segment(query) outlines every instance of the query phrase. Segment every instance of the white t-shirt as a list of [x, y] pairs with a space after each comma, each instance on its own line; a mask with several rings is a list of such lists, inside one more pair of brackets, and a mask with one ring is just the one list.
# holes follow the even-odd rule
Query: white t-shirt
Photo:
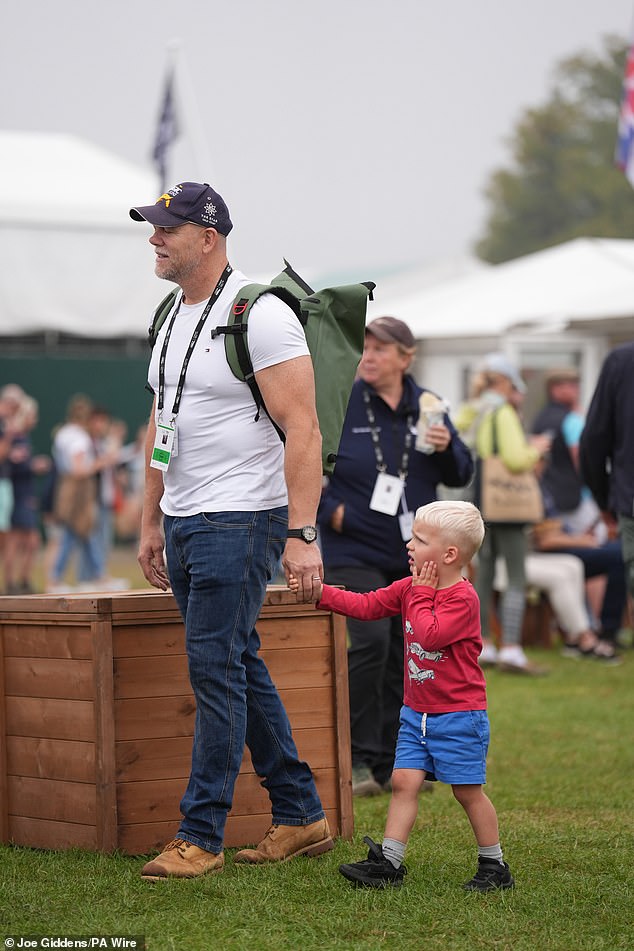
[[[227, 324], [231, 305], [240, 288], [249, 282], [241, 272], [233, 271], [208, 316], [189, 363], [177, 419], [177, 455], [172, 457], [167, 471], [163, 473], [164, 487], [161, 509], [167, 515], [187, 516], [205, 512], [261, 510], [286, 505], [287, 497], [283, 468], [284, 456], [283, 444], [265, 412], [255, 422], [256, 408], [249, 387], [234, 376], [226, 360], [224, 334], [211, 339], [212, 329]], [[290, 308], [273, 295], [265, 295], [253, 307], [249, 316], [248, 341], [252, 364], [256, 371], [309, 353], [302, 326]], [[162, 421], [169, 422], [184, 358], [194, 330], [207, 302], [181, 306], [171, 333], [165, 363], [165, 400]], [[158, 398], [160, 357], [170, 318], [163, 325], [154, 346], [147, 380]]]
[[67, 474], [71, 472], [74, 459], [80, 454], [85, 457], [84, 462], [89, 464], [94, 461], [95, 455], [92, 440], [84, 428], [74, 423], [64, 423], [56, 433], [53, 443], [52, 452], [57, 470], [61, 474]]

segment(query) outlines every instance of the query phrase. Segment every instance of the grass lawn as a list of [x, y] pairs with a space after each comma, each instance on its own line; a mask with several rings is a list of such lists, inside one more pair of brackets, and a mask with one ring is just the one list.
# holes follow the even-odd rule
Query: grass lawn
[[475, 845], [465, 816], [445, 786], [421, 796], [420, 814], [405, 858], [409, 871], [402, 889], [383, 892], [354, 889], [336, 872], [339, 863], [365, 857], [364, 833], [381, 842], [388, 796], [355, 801], [355, 841], [338, 841], [334, 851], [316, 860], [299, 859], [279, 866], [259, 867], [234, 866], [230, 849], [224, 874], [187, 882], [145, 883], [138, 876], [144, 858], [73, 851], [62, 853], [0, 846], [0, 935], [145, 935], [150, 951], [321, 951], [375, 949], [438, 951], [628, 951], [634, 947], [632, 920], [634, 821], [631, 808], [634, 782], [634, 652], [629, 650], [621, 667], [608, 669], [595, 661], [563, 659], [554, 651], [535, 651], [531, 656], [551, 669], [550, 677], [528, 680], [493, 671], [488, 676], [492, 734], [487, 791], [499, 813], [503, 847], [517, 882], [514, 891], [484, 895], [465, 893], [460, 886], [475, 871]]

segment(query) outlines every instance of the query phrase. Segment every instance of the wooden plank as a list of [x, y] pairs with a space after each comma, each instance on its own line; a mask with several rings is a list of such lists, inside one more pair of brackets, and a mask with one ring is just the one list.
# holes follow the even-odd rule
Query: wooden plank
[[7, 697], [5, 706], [6, 710], [6, 731], [8, 735], [93, 741], [95, 737], [93, 702], [42, 698]]
[[[144, 856], [161, 851], [163, 846], [177, 835], [179, 821], [168, 821], [123, 825], [119, 826], [119, 847], [125, 854]], [[228, 817], [225, 833], [225, 848], [239, 848], [258, 843], [264, 836], [271, 824], [270, 812], [259, 815]], [[331, 831], [333, 835], [339, 835], [336, 810], [325, 810]]]
[[[195, 715], [195, 704], [192, 693], [181, 697], [165, 697], [158, 702], [151, 698], [142, 698], [115, 700], [114, 707], [117, 740], [119, 741], [193, 735]], [[335, 727], [332, 688], [327, 686], [307, 689], [295, 689], [281, 690], [280, 695], [288, 713], [293, 729]]]
[[8, 810], [10, 815], [95, 825], [95, 789], [93, 784], [69, 782], [28, 777], [8, 776]]
[[170, 697], [191, 694], [187, 659], [185, 654], [166, 656], [120, 657], [115, 662], [115, 695], [117, 699]]
[[347, 649], [347, 636], [346, 621], [344, 617], [333, 614], [331, 618], [332, 628], [332, 664], [334, 672], [334, 699], [336, 723], [335, 734], [337, 741], [337, 757], [339, 798], [338, 805], [341, 833], [344, 838], [351, 839], [354, 829], [354, 816], [352, 792], [351, 743]]
[[27, 776], [90, 783], [95, 779], [95, 743], [19, 736], [7, 736], [7, 773], [16, 776]]
[[328, 686], [319, 686], [309, 689], [280, 689], [280, 695], [290, 720], [293, 731], [300, 729], [315, 727], [322, 728], [327, 727], [331, 728], [335, 727], [332, 687]]
[[93, 636], [93, 663], [95, 710], [95, 777], [97, 844], [98, 849], [104, 851], [113, 851], [117, 844], [117, 808], [116, 785], [114, 701], [114, 682], [111, 621], [109, 615], [103, 614], [94, 621], [92, 630]]
[[6, 681], [10, 695], [43, 698], [53, 698], [83, 700], [91, 700], [93, 696], [93, 663], [89, 660], [71, 660], [46, 657], [5, 657]]
[[58, 850], [76, 848], [81, 848], [93, 851], [97, 849], [95, 826], [69, 822], [44, 820], [31, 817], [15, 816], [10, 816], [9, 833], [8, 841], [17, 846], [24, 846], [35, 848]]
[[[305, 760], [313, 770], [325, 769], [336, 766], [336, 739], [332, 729], [322, 728], [293, 728], [293, 737], [295, 741], [300, 759]], [[253, 767], [248, 749], [245, 749], [241, 772], [254, 772]]]
[[59, 595], [45, 594], [22, 596], [4, 596], [0, 598], [0, 619], [12, 620], [21, 615], [57, 615], [70, 618], [84, 617], [89, 619], [98, 615], [112, 615], [114, 606], [120, 614], [135, 611], [148, 612], [175, 608], [175, 603], [171, 593], [165, 595], [149, 588], [122, 592], [87, 592], [67, 593]]
[[[158, 782], [146, 782], [120, 783], [117, 788], [117, 800], [119, 823], [123, 825], [139, 822], [179, 820], [179, 806], [185, 787], [181, 778]], [[268, 793], [261, 787], [259, 778], [253, 773], [240, 773], [236, 782], [233, 799], [234, 807], [232, 814], [249, 815], [255, 813], [266, 813], [271, 808]], [[315, 780], [324, 808], [337, 808], [336, 770], [332, 769], [314, 771]]]
[[47, 622], [37, 623], [31, 616], [25, 624], [1, 624], [5, 642], [5, 655], [19, 657], [43, 657], [87, 660], [91, 658], [91, 648], [90, 631], [87, 625], [76, 626], [68, 625], [61, 626]]
[[7, 725], [5, 691], [5, 640], [3, 631], [0, 627], [0, 842], [5, 843], [9, 840], [9, 829], [7, 804], [8, 800], [7, 787]]
[[191, 764], [192, 736], [178, 736], [117, 742], [115, 749], [117, 773], [117, 781], [121, 783], [145, 780], [160, 781], [167, 779], [179, 778], [185, 783], [189, 775]]
[[[115, 657], [147, 656], [185, 653], [184, 627], [180, 619], [172, 623], [157, 624], [153, 617], [146, 617], [134, 625], [120, 621], [117, 627], [113, 629], [113, 649]], [[318, 646], [328, 642], [330, 634], [327, 614], [314, 612], [314, 615], [300, 615], [293, 617], [272, 617], [259, 620], [257, 626], [264, 647], [269, 650]]]
[[265, 649], [260, 651], [260, 655], [264, 661], [278, 690], [286, 688], [300, 688], [305, 689], [329, 685], [332, 681], [332, 676], [329, 644], [320, 647], [297, 651], [292, 650], [284, 651], [269, 651]]
[[139, 699], [115, 700], [114, 705], [116, 735], [118, 740], [134, 740], [142, 738], [193, 736], [195, 716], [195, 703], [192, 694], [184, 696], [167, 697], [157, 701], [153, 699]]
[[170, 656], [176, 654], [185, 654], [185, 636], [182, 621], [168, 622], [157, 625], [155, 618], [144, 617], [144, 623], [138, 622], [133, 625], [129, 623], [127, 619], [125, 625], [121, 622], [119, 626], [113, 628], [113, 654], [115, 658], [147, 656]]
[[[192, 739], [188, 737], [169, 737], [154, 739], [145, 739], [116, 743], [117, 782], [121, 783], [146, 780], [153, 781], [175, 778], [187, 778], [190, 772]], [[332, 766], [336, 760], [336, 743], [332, 730], [322, 729], [306, 729], [292, 731], [301, 758], [308, 762], [312, 769], [322, 769]], [[254, 772], [248, 750], [245, 751], [241, 772]]]
[[[116, 662], [115, 675], [115, 695], [117, 699], [152, 698], [185, 695], [191, 693], [187, 661], [185, 655], [175, 655], [168, 659], [160, 656], [119, 658]], [[262, 650], [260, 654], [278, 688], [291, 687], [311, 688], [331, 683], [330, 646], [326, 644], [320, 647], [299, 650], [275, 651]]]
[[322, 647], [329, 644], [330, 638], [330, 628], [327, 616], [315, 613], [314, 616], [263, 618], [257, 621], [257, 629], [261, 639], [262, 647], [268, 651], [273, 650], [301, 650], [311, 647]]

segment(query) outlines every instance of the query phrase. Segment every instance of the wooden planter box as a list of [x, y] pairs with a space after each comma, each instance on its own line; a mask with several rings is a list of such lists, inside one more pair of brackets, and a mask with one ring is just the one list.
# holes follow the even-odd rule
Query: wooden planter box
[[[195, 706], [189, 684], [182, 623], [172, 595], [151, 590], [121, 593], [0, 598], [0, 841], [27, 846], [59, 849], [75, 847], [108, 852], [117, 849], [132, 855], [154, 851], [175, 835], [180, 819], [179, 804], [189, 773]], [[258, 624], [264, 658], [288, 711], [300, 756], [310, 764], [333, 833], [350, 839], [353, 828], [345, 619], [298, 604], [285, 587], [270, 587]], [[270, 802], [245, 753], [226, 830], [227, 847], [257, 843], [270, 825]]]

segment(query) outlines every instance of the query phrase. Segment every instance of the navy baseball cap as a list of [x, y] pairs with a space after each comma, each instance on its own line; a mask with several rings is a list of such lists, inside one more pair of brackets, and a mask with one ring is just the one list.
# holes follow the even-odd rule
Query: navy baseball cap
[[129, 210], [130, 217], [137, 221], [146, 221], [157, 227], [177, 227], [189, 222], [205, 228], [213, 228], [224, 236], [228, 235], [233, 227], [226, 204], [221, 196], [207, 183], [184, 182], [173, 186], [157, 200], [154, 205], [135, 207]]

